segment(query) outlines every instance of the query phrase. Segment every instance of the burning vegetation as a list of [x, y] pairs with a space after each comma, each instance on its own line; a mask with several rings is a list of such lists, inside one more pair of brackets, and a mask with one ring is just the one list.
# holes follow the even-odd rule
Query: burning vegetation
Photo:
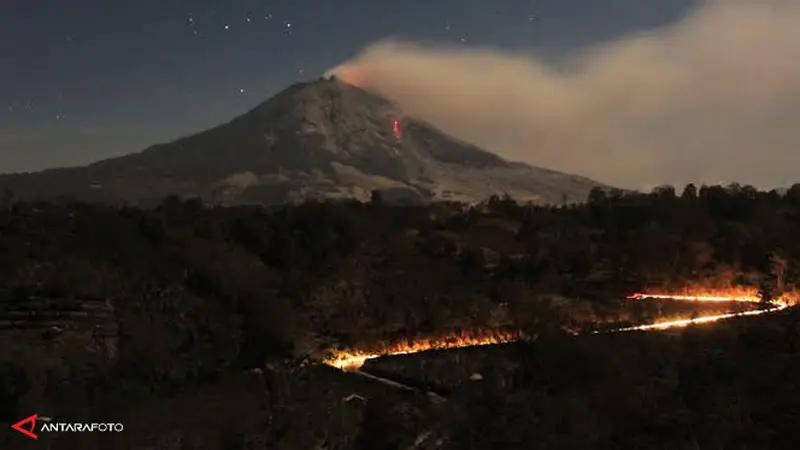
[[[780, 311], [789, 307], [796, 300], [789, 295], [765, 301], [756, 289], [742, 287], [719, 290], [688, 289], [677, 293], [637, 293], [630, 295], [626, 299], [638, 301], [663, 301], [668, 300], [680, 302], [707, 303], [740, 303], [752, 305], [761, 305], [759, 309], [743, 310], [721, 314], [695, 315], [685, 318], [658, 321], [654, 323], [614, 328], [610, 332], [643, 331], [657, 331], [684, 327], [695, 324], [706, 324], [737, 317], [755, 316]], [[442, 350], [502, 344], [528, 339], [524, 333], [492, 330], [477, 330], [466, 333], [462, 332], [436, 337], [428, 337], [393, 342], [367, 350], [338, 350], [322, 362], [328, 365], [346, 371], [358, 371], [367, 360], [389, 356], [418, 353], [434, 350]]]
[[[784, 308], [798, 296], [784, 293], [800, 284], [800, 185], [785, 195], [722, 187], [688, 188], [682, 197], [664, 189], [651, 195], [596, 191], [588, 204], [563, 207], [521, 205], [500, 196], [482, 205], [441, 204], [400, 207], [385, 203], [325, 202], [279, 207], [206, 207], [199, 201], [170, 198], [154, 209], [66, 203], [14, 203], [0, 210], [1, 338], [0, 372], [12, 387], [1, 399], [9, 422], [28, 416], [27, 404], [48, 404], [65, 414], [76, 407], [98, 417], [106, 413], [95, 405], [115, 405], [115, 412], [153, 419], [153, 430], [162, 430], [164, 422], [209, 410], [197, 428], [204, 432], [226, 428], [220, 417], [252, 417], [252, 428], [229, 430], [278, 448], [316, 448], [311, 439], [325, 435], [328, 448], [352, 448], [355, 439], [375, 438], [358, 448], [396, 448], [398, 428], [409, 430], [409, 449], [418, 434], [442, 429], [443, 448], [513, 448], [518, 442], [540, 442], [552, 448], [737, 448], [749, 437], [748, 448], [778, 448], [796, 434], [800, 363], [800, 308]], [[378, 356], [482, 345], [465, 352], [440, 352], [370, 361], [363, 370], [440, 389], [453, 409], [438, 407], [409, 426], [408, 408], [428, 408], [428, 402], [381, 384], [296, 361], [330, 348], [342, 349], [313, 359], [351, 370]], [[567, 337], [563, 329], [590, 331], [606, 326], [620, 332], [637, 326], [642, 332]], [[125, 448], [143, 444], [162, 431], [135, 431], [132, 425]], [[75, 316], [63, 313], [65, 303], [109, 304]], [[676, 334], [646, 331], [713, 322], [717, 325], [691, 327]], [[535, 335], [537, 343], [491, 347]], [[459, 417], [434, 416], [444, 410], [469, 412]], [[444, 330], [479, 330], [448, 338]], [[96, 332], [97, 323], [110, 323], [105, 337]], [[167, 410], [180, 396], [188, 406]], [[713, 289], [733, 285], [753, 286], [743, 290]], [[71, 448], [90, 448], [79, 442], [64, 441]], [[215, 445], [216, 436], [197, 438]], [[343, 401], [359, 394], [367, 401]], [[423, 339], [400, 339], [396, 336], [427, 336]], [[382, 119], [387, 134], [392, 117]], [[721, 320], [738, 315], [749, 316], [742, 320]], [[230, 394], [218, 382], [230, 382]]]
[[435, 337], [430, 337], [397, 341], [368, 350], [344, 350], [334, 351], [332, 356], [325, 360], [325, 364], [347, 371], [355, 371], [362, 367], [366, 360], [387, 356], [417, 353], [435, 350], [442, 350], [502, 344], [522, 340], [527, 338], [523, 333], [517, 332], [490, 330], [474, 330], [469, 332], [461, 332]]
[[666, 300], [705, 303], [735, 303], [756, 304], [761, 306], [758, 310], [751, 310], [739, 311], [723, 314], [707, 315], [657, 322], [652, 324], [638, 325], [630, 327], [621, 328], [615, 331], [638, 331], [661, 330], [684, 327], [695, 324], [711, 323], [736, 317], [753, 316], [776, 312], [787, 308], [797, 300], [789, 293], [772, 299], [765, 299], [756, 289], [740, 288], [731, 288], [731, 289], [715, 291], [701, 290], [694, 291], [690, 290], [679, 293], [636, 293], [627, 298], [634, 300], [649, 300], [653, 301]]
[[[699, 302], [727, 302], [758, 303], [766, 301], [756, 288], [737, 287], [739, 288], [717, 289], [686, 289], [678, 292], [666, 293], [636, 293], [627, 298], [636, 300], [645, 299], [652, 299], [656, 300], [660, 299], [684, 301]], [[776, 303], [785, 303], [790, 299], [779, 297], [771, 301]]]
[[[678, 293], [638, 293], [628, 296], [628, 300], [643, 301], [656, 301], [671, 300], [681, 302], [712, 303], [733, 303], [758, 304], [762, 305], [761, 309], [740, 311], [721, 314], [698, 315], [686, 318], [659, 321], [655, 323], [615, 328], [611, 332], [636, 331], [654, 331], [680, 328], [695, 324], [706, 324], [736, 317], [755, 316], [780, 311], [789, 307], [793, 299], [779, 297], [769, 302], [764, 302], [756, 289], [732, 288], [724, 290], [688, 290]], [[428, 337], [398, 341], [379, 346], [375, 346], [370, 350], [337, 350], [323, 363], [347, 371], [356, 371], [362, 367], [367, 360], [388, 356], [412, 354], [434, 350], [443, 350], [501, 344], [518, 341], [529, 338], [523, 333], [491, 330], [476, 330], [468, 333], [463, 332], [434, 337]]]

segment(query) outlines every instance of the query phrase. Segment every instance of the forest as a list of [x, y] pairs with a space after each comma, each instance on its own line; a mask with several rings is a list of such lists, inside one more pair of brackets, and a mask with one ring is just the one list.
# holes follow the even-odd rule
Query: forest
[[330, 348], [365, 346], [393, 340], [481, 329], [509, 329], [557, 340], [609, 324], [636, 324], [731, 307], [632, 302], [624, 298], [637, 291], [756, 287], [766, 302], [784, 292], [794, 291], [800, 276], [800, 184], [782, 192], [764, 192], [748, 186], [687, 186], [679, 193], [671, 186], [661, 186], [648, 193], [594, 189], [585, 203], [553, 206], [518, 203], [506, 196], [495, 196], [481, 204], [435, 203], [427, 205], [388, 205], [377, 191], [370, 202], [343, 201], [277, 206], [222, 206], [205, 204], [201, 199], [168, 197], [157, 208], [79, 203], [4, 203], [0, 216], [0, 422], [14, 423], [36, 404], [69, 414], [95, 417], [121, 414], [149, 401], [162, 401], [219, 383], [234, 374], [275, 364], [295, 367], [318, 359]]

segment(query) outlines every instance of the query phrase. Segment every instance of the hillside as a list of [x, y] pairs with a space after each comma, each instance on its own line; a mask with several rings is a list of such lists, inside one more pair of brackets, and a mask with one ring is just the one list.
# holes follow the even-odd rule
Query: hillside
[[368, 201], [373, 190], [381, 190], [385, 199], [418, 203], [439, 200], [478, 202], [497, 194], [508, 194], [519, 200], [548, 203], [584, 201], [590, 189], [601, 184], [585, 178], [504, 160], [498, 156], [447, 135], [421, 120], [405, 116], [397, 106], [385, 99], [334, 79], [322, 79], [293, 85], [250, 111], [218, 127], [168, 143], [153, 146], [139, 153], [101, 161], [85, 167], [54, 169], [35, 173], [0, 176], [0, 186], [11, 189], [18, 199], [49, 198], [70, 198], [93, 201], [126, 201], [147, 204], [159, 201], [168, 195], [199, 196], [208, 201], [228, 204], [297, 202], [312, 198], [352, 198]]
[[[57, 449], [383, 449], [529, 448], [532, 441], [544, 448], [789, 448], [798, 416], [798, 309], [670, 333], [590, 334], [596, 328], [715, 313], [733, 307], [724, 303], [637, 302], [623, 298], [634, 291], [741, 285], [771, 291], [796, 288], [800, 279], [800, 187], [783, 194], [712, 185], [677, 196], [670, 189], [651, 194], [592, 195], [590, 203], [561, 208], [520, 205], [502, 197], [474, 207], [458, 204], [403, 206], [345, 201], [266, 208], [258, 206], [214, 207], [171, 197], [154, 209], [78, 204], [16, 203], [0, 212], [0, 449], [30, 448], [32, 442], [7, 426], [34, 413], [69, 421], [122, 421], [126, 433], [47, 435], [42, 445]], [[495, 329], [521, 330], [536, 342], [378, 359], [368, 362], [364, 369], [442, 394], [446, 403], [317, 363], [334, 347], [375, 347], [405, 339]]]

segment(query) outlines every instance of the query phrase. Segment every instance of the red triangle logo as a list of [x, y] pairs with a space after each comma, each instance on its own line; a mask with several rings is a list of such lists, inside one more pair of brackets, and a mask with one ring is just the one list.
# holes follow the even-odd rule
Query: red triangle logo
[[[38, 414], [35, 414], [18, 422], [12, 425], [11, 424], [11, 428], [29, 437], [34, 439], [38, 439], [38, 436], [34, 433], [35, 429], [36, 419], [38, 418]], [[30, 423], [29, 429], [23, 428], [24, 425]]]

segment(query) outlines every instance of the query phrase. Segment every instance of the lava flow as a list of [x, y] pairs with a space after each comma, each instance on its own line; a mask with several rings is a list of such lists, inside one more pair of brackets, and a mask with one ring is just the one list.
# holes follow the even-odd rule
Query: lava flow
[[367, 360], [384, 356], [388, 356], [417, 353], [432, 350], [442, 350], [491, 345], [513, 342], [524, 338], [523, 334], [516, 332], [475, 332], [455, 335], [440, 338], [429, 338], [395, 343], [385, 347], [380, 351], [373, 352], [363, 351], [337, 351], [323, 363], [347, 371], [354, 371], [360, 369]]
[[399, 120], [395, 119], [393, 121], [393, 131], [395, 138], [395, 139], [400, 140], [402, 137], [402, 133], [401, 133]]

